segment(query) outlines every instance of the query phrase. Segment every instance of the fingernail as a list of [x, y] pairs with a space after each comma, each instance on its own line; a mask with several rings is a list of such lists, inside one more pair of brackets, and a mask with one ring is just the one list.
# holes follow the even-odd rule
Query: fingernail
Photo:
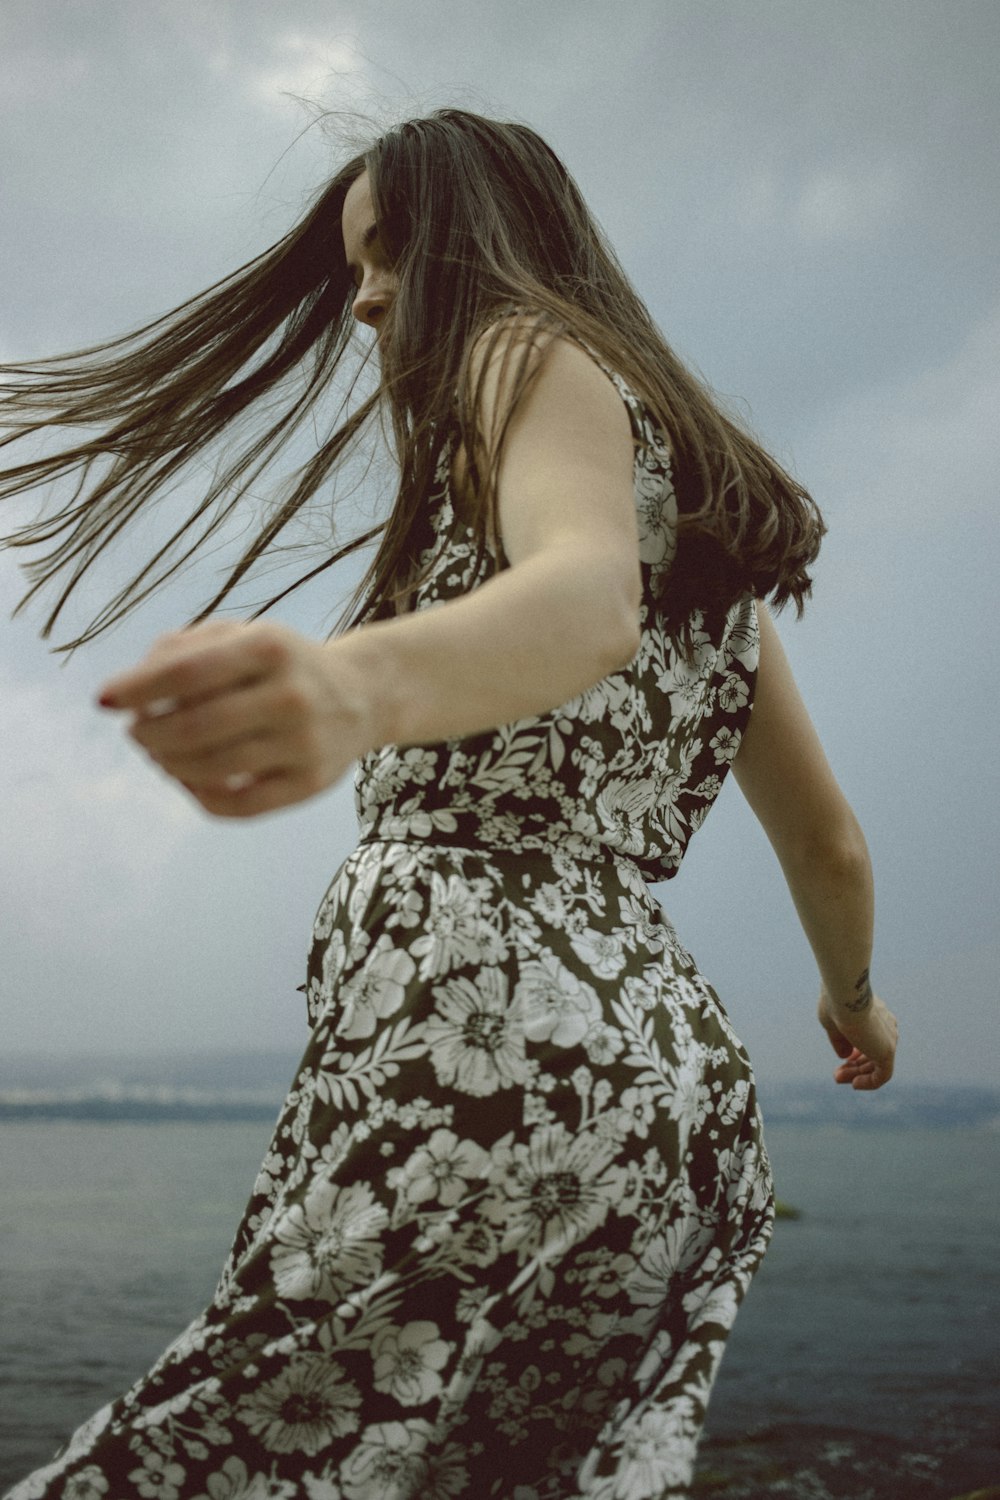
[[118, 707], [117, 698], [111, 693], [107, 691], [103, 691], [100, 695], [98, 699], [99, 706], [110, 708]]

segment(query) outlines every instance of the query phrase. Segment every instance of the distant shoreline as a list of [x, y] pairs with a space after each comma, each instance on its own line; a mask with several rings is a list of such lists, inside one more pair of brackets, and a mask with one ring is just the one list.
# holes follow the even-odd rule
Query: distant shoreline
[[[103, 1053], [76, 1057], [12, 1056], [0, 1057], [0, 1122], [13, 1123], [44, 1119], [105, 1122], [234, 1121], [275, 1120], [302, 1061], [298, 1053], [262, 1049], [256, 1052], [167, 1054], [130, 1057]], [[863, 1095], [835, 1085], [830, 1075], [809, 1081], [771, 1080], [757, 1072], [757, 1091], [766, 1125], [827, 1125], [832, 1127], [929, 1128], [969, 1127], [1000, 1130], [1000, 1088], [892, 1081], [886, 1089]]]
[[0, 1122], [5, 1124], [41, 1121], [63, 1121], [105, 1123], [230, 1122], [235, 1123], [262, 1120], [275, 1120], [281, 1103], [211, 1104], [149, 1104], [138, 1101], [111, 1101], [95, 1099], [44, 1103], [8, 1103], [0, 1100]]
[[[83, 1090], [0, 1089], [0, 1123], [13, 1124], [40, 1121], [64, 1121], [110, 1123], [228, 1122], [275, 1121], [282, 1107], [283, 1094], [248, 1090], [244, 1097], [162, 1086], [155, 1088], [122, 1086], [90, 1092]], [[804, 1096], [762, 1097], [764, 1126], [795, 1125], [805, 1127], [824, 1126], [848, 1130], [876, 1127], [883, 1129], [978, 1129], [1000, 1133], [1000, 1091], [972, 1090], [951, 1092], [944, 1098], [928, 1097], [923, 1091], [859, 1099], [850, 1093], [807, 1092]]]

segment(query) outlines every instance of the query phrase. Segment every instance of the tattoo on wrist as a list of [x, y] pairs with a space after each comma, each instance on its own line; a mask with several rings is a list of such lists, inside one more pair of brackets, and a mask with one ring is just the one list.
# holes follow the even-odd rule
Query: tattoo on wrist
[[869, 978], [869, 971], [867, 967], [855, 982], [856, 999], [844, 1002], [844, 1008], [853, 1013], [863, 1012], [870, 1004], [873, 998], [873, 993]]

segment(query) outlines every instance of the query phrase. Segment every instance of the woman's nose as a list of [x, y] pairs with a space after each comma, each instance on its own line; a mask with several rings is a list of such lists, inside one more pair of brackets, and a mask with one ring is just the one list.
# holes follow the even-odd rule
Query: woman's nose
[[366, 282], [357, 290], [352, 307], [353, 315], [358, 321], [372, 327], [377, 327], [388, 307], [391, 297], [391, 289], [382, 277], [378, 282]]

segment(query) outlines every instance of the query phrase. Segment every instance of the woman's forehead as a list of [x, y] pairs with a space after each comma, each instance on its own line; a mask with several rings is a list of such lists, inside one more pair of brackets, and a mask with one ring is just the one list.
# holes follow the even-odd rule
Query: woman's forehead
[[361, 242], [374, 217], [368, 172], [364, 172], [351, 183], [344, 200], [342, 215], [342, 226], [346, 251], [349, 258]]

